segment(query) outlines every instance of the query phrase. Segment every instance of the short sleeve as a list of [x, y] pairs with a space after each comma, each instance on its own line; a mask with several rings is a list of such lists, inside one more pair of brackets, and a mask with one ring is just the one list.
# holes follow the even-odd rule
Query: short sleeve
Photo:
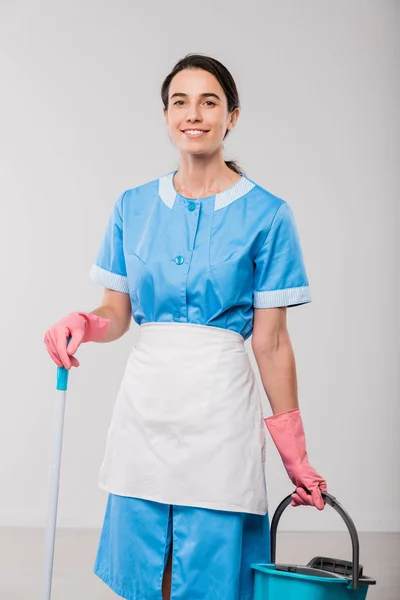
[[124, 255], [123, 238], [123, 219], [122, 204], [124, 194], [121, 194], [116, 202], [112, 213], [110, 217], [95, 261], [90, 271], [90, 279], [93, 281], [113, 290], [125, 293], [129, 293], [128, 281]]
[[284, 201], [278, 209], [275, 215], [265, 241], [254, 260], [253, 299], [254, 308], [270, 308], [286, 306], [293, 306], [311, 302], [310, 290], [297, 229], [293, 214], [288, 204]]

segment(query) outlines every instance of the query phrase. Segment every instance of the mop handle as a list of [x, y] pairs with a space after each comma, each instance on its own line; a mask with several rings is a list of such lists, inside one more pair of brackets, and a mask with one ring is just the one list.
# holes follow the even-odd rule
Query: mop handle
[[52, 579], [56, 529], [59, 486], [63, 436], [64, 420], [67, 388], [69, 371], [63, 367], [57, 367], [57, 392], [54, 419], [52, 457], [49, 498], [45, 540], [43, 583], [42, 600], [51, 600], [51, 595]]
[[[321, 494], [325, 502], [337, 511], [342, 518], [346, 525], [350, 535], [352, 544], [352, 561], [353, 565], [352, 572], [352, 589], [358, 589], [359, 585], [359, 540], [357, 530], [353, 521], [349, 515], [335, 497], [327, 492], [321, 491]], [[292, 498], [292, 494], [283, 499], [277, 508], [272, 519], [270, 533], [270, 545], [271, 563], [275, 563], [276, 559], [276, 539], [278, 523], [285, 509], [291, 504]]]

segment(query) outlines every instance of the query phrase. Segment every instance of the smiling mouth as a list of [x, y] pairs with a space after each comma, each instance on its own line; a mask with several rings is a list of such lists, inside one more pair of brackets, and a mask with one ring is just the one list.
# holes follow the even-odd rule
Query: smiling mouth
[[194, 129], [190, 130], [189, 129], [185, 130], [182, 130], [182, 133], [189, 137], [193, 138], [197, 138], [202, 136], [206, 134], [209, 130], [204, 130]]

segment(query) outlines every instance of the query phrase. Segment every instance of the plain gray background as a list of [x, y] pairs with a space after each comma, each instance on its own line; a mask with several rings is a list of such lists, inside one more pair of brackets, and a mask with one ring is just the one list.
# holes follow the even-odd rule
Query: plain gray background
[[[380, 0], [204, 2], [199, 3], [114, 1], [14, 2], [1, 0], [0, 5], [1, 332], [0, 355], [0, 525], [43, 526], [46, 516], [56, 368], [45, 351], [43, 338], [46, 328], [71, 311], [94, 309], [101, 301], [102, 289], [89, 282], [88, 275], [115, 200], [121, 192], [161, 176], [177, 166], [178, 156], [167, 135], [159, 92], [162, 81], [179, 58], [190, 52], [206, 53], [224, 62], [236, 80], [243, 105], [239, 123], [224, 145], [226, 158], [237, 158], [249, 177], [290, 204], [298, 222], [314, 302], [289, 311], [289, 326], [296, 355], [301, 407], [307, 435], [310, 461], [328, 481], [329, 489], [349, 511], [360, 531], [399, 531], [399, 342], [398, 229], [399, 217], [399, 2]], [[96, 487], [110, 418], [127, 357], [139, 330], [134, 323], [127, 336], [111, 344], [86, 344], [77, 353], [82, 365], [71, 373], [67, 404], [59, 509], [60, 526], [100, 527], [107, 494]], [[344, 528], [336, 513], [303, 508], [287, 512], [281, 529], [332, 530]], [[271, 512], [292, 487], [269, 437], [267, 473]], [[271, 413], [264, 395], [266, 416]]]

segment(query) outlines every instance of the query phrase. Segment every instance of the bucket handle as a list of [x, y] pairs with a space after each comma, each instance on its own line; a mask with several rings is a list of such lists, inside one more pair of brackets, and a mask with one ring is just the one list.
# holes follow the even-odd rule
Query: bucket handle
[[[358, 589], [359, 585], [359, 540], [357, 531], [354, 522], [334, 496], [326, 492], [322, 491], [321, 494], [324, 500], [325, 504], [328, 504], [337, 511], [345, 523], [350, 534], [352, 545], [352, 589]], [[276, 537], [278, 524], [283, 512], [292, 503], [292, 494], [283, 499], [277, 508], [272, 518], [270, 536], [270, 543], [271, 563], [275, 564], [276, 558]]]

